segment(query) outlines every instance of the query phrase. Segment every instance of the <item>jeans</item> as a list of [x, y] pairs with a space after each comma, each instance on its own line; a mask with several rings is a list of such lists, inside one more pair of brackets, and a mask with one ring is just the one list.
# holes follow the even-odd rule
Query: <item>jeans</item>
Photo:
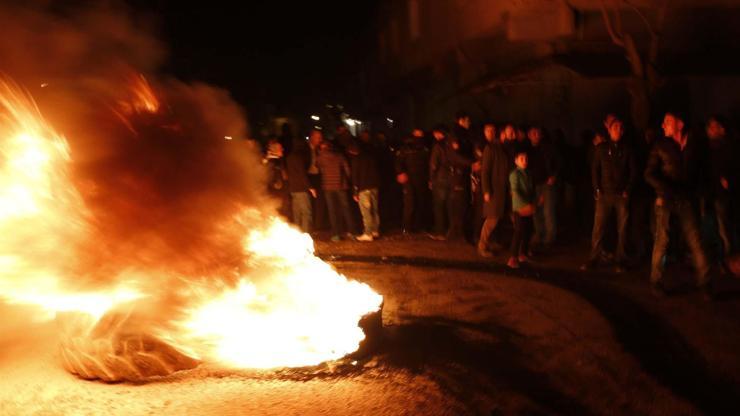
[[[732, 240], [733, 240], [731, 232], [732, 229], [730, 217], [730, 202], [728, 198], [722, 196], [718, 196], [713, 198], [707, 198], [705, 202], [705, 209], [703, 220], [710, 230], [708, 230], [708, 240], [713, 242], [712, 246], [717, 248], [716, 252], [718, 260], [724, 260], [732, 251], [733, 245]], [[712, 213], [707, 212], [711, 209]]]
[[364, 230], [364, 234], [371, 235], [377, 234], [379, 231], [379, 225], [380, 221], [378, 211], [378, 188], [362, 190], [358, 194], [358, 202], [363, 222]]
[[344, 190], [324, 190], [332, 232], [335, 237], [341, 235], [340, 216], [344, 221], [345, 229], [347, 233], [352, 233], [355, 228], [354, 220], [350, 211], [347, 196], [347, 192]]
[[432, 190], [434, 222], [434, 232], [438, 235], [445, 235], [447, 230], [446, 226], [447, 222], [447, 204], [449, 197], [449, 185], [445, 183], [443, 184], [435, 184]]
[[529, 248], [529, 241], [532, 233], [533, 217], [529, 216], [524, 217], [515, 212], [511, 215], [513, 216], [514, 230], [510, 249], [511, 257], [517, 257], [523, 255], [527, 255]]
[[698, 285], [703, 287], [708, 284], [710, 279], [708, 262], [702, 244], [696, 218], [691, 203], [685, 200], [669, 201], [663, 200], [663, 206], [655, 206], [655, 219], [656, 223], [650, 280], [653, 285], [661, 281], [665, 266], [665, 255], [669, 240], [669, 226], [671, 217], [675, 216], [678, 220], [685, 240], [690, 251], [696, 274]]
[[603, 249], [602, 247], [606, 224], [613, 210], [616, 212], [617, 220], [616, 224], [618, 237], [616, 251], [616, 260], [618, 264], [623, 264], [625, 260], [625, 253], [627, 226], [629, 217], [628, 203], [628, 199], [616, 194], [604, 194], [598, 199], [595, 204], [594, 224], [592, 234], [590, 260], [593, 262], [598, 261]]
[[308, 192], [291, 192], [291, 196], [293, 219], [294, 224], [298, 225], [304, 233], [309, 233], [311, 227], [312, 217], [311, 198]]
[[548, 245], [554, 243], [556, 236], [556, 224], [557, 220], [556, 216], [557, 204], [557, 185], [552, 185], [542, 184], [536, 186], [536, 197], [538, 202], [542, 196], [544, 199], [544, 205], [537, 210], [534, 216], [535, 241], [541, 244]]

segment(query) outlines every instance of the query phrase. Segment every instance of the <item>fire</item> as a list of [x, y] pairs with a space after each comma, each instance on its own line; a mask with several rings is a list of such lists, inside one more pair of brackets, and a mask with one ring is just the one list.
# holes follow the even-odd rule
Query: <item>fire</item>
[[365, 284], [348, 280], [314, 255], [311, 237], [301, 233], [278, 218], [272, 218], [266, 229], [252, 231], [246, 239], [245, 248], [250, 255], [251, 271], [262, 274], [257, 280], [253, 276], [240, 280], [235, 290], [230, 290], [192, 310], [181, 326], [189, 332], [192, 340], [200, 340], [213, 347], [206, 353], [218, 361], [235, 367], [266, 368], [285, 366], [306, 366], [341, 357], [356, 350], [365, 336], [357, 324], [362, 316], [378, 310], [383, 298], [375, 293]]
[[[149, 317], [147, 321], [160, 320], [157, 324], [144, 329], [178, 350], [198, 359], [231, 367], [260, 368], [313, 365], [341, 357], [356, 350], [364, 335], [357, 323], [362, 317], [379, 309], [383, 298], [365, 284], [349, 280], [314, 255], [313, 241], [280, 219], [257, 208], [246, 208], [234, 221], [234, 226], [250, 230], [243, 240], [244, 261], [237, 280], [209, 276], [197, 279], [190, 276], [174, 276], [182, 285], [171, 288], [172, 294], [182, 301], [175, 314]], [[47, 123], [31, 97], [11, 81], [0, 79], [0, 301], [37, 306], [38, 319], [51, 319], [58, 314], [73, 312], [89, 316], [90, 326], [123, 305], [130, 310], [161, 295], [151, 292], [152, 280], [162, 279], [161, 286], [169, 284], [162, 275], [172, 276], [165, 270], [143, 270], [135, 264], [112, 279], [115, 283], [104, 288], [86, 289], [74, 284], [83, 252], [78, 248], [90, 239], [91, 214], [67, 170], [73, 162], [68, 141]], [[131, 90], [136, 92], [128, 105], [121, 107], [130, 111], [156, 112], [161, 104], [146, 79], [141, 76], [133, 79]]]

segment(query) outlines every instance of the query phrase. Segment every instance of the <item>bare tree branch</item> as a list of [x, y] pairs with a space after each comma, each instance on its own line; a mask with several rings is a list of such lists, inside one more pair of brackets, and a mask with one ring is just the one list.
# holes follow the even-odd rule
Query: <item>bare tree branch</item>
[[[602, 16], [606, 27], [612, 41], [617, 45], [621, 47], [625, 46], [623, 38], [616, 33], [615, 32], [612, 26], [611, 19], [607, 10], [605, 0], [600, 1]], [[617, 14], [618, 17], [618, 11]]]
[[657, 35], [656, 34], [651, 24], [643, 12], [631, 2], [627, 0], [623, 2], [628, 5], [641, 19], [645, 25], [651, 37], [655, 37]]

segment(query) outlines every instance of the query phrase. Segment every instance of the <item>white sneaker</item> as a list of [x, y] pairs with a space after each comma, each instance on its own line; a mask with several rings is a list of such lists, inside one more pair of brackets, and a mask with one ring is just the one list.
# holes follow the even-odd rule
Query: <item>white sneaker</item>
[[356, 237], [356, 240], [359, 241], [365, 242], [369, 242], [373, 241], [373, 235], [363, 234], [361, 235]]

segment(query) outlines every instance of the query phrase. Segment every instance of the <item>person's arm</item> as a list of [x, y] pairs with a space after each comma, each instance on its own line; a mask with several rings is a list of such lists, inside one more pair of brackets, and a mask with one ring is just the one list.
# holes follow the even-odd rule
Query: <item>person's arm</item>
[[601, 172], [602, 168], [601, 159], [601, 150], [597, 145], [593, 150], [591, 165], [591, 171], [592, 185], [595, 198], [599, 198], [601, 191]]
[[665, 180], [661, 170], [663, 162], [660, 153], [659, 144], [656, 142], [651, 150], [649, 156], [644, 176], [646, 181], [655, 191], [659, 199], [662, 198], [670, 191], [670, 184]]
[[628, 149], [627, 152], [628, 152], [627, 157], [628, 180], [625, 191], [626, 193], [625, 197], [631, 196], [634, 188], [637, 182], [638, 172], [636, 157], [632, 149]]
[[492, 147], [489, 145], [484, 148], [482, 157], [481, 166], [482, 164], [481, 173], [481, 183], [484, 199], [487, 203], [490, 198], [493, 192], [492, 188], [491, 179], [491, 175], [493, 168], [492, 164], [493, 160], [493, 156]]

